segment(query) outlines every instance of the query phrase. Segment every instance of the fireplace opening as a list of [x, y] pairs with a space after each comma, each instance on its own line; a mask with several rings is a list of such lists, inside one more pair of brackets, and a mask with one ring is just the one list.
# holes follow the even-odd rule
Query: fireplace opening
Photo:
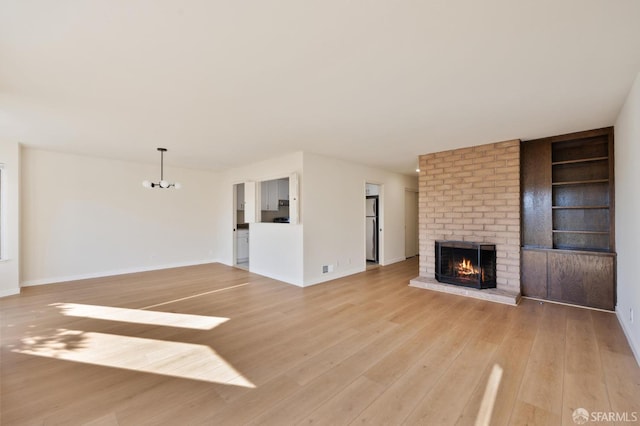
[[435, 241], [436, 269], [435, 278], [440, 282], [482, 289], [496, 288], [496, 252], [494, 244], [490, 244], [456, 241]]

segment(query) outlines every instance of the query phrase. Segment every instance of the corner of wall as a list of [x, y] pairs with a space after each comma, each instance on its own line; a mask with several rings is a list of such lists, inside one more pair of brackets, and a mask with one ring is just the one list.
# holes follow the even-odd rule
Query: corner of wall
[[2, 196], [2, 206], [3, 234], [3, 248], [6, 252], [6, 258], [0, 262], [0, 297], [18, 294], [20, 290], [19, 280], [20, 276], [20, 174], [21, 167], [20, 158], [20, 144], [16, 142], [0, 142], [0, 158], [3, 164]]
[[616, 187], [615, 208], [617, 267], [617, 299], [616, 314], [638, 363], [640, 365], [640, 284], [637, 277], [637, 237], [640, 233], [640, 225], [637, 220], [639, 213], [640, 205], [637, 200], [637, 183], [640, 179], [640, 170], [637, 166], [637, 161], [640, 157], [640, 123], [637, 118], [640, 114], [640, 74], [639, 72], [624, 104], [619, 113], [614, 126], [615, 138], [614, 144], [615, 176]]
[[640, 365], [640, 342], [636, 342], [633, 335], [632, 331], [625, 320], [624, 315], [621, 311], [620, 307], [616, 305], [616, 316], [618, 320], [630, 346], [632, 352], [639, 367]]

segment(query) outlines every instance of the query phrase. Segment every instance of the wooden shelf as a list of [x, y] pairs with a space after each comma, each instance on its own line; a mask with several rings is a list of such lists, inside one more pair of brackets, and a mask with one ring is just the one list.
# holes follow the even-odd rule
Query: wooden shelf
[[574, 209], [578, 210], [583, 209], [609, 209], [609, 206], [605, 205], [595, 205], [593, 206], [552, 206], [552, 210]]
[[521, 286], [523, 295], [604, 309], [615, 309], [615, 232], [613, 128], [604, 128], [524, 142], [521, 151], [521, 177], [522, 195], [521, 216], [522, 245], [536, 249], [523, 249], [521, 260]]
[[602, 256], [607, 257], [616, 257], [616, 253], [613, 253], [607, 250], [601, 250], [593, 249], [585, 250], [581, 248], [552, 248], [529, 246], [522, 246], [522, 251], [537, 252], [550, 252], [570, 254], [585, 254]]
[[606, 160], [608, 160], [608, 156], [603, 156], [605, 157], [598, 157], [584, 158], [573, 160], [560, 161], [552, 162], [552, 166], [559, 165], [570, 164], [574, 164], [590, 162]]
[[553, 233], [577, 234], [581, 234], [602, 235], [607, 235], [610, 233], [607, 231], [593, 231], [573, 230], [552, 230]]
[[552, 186], [562, 186], [577, 185], [581, 185], [599, 183], [608, 183], [610, 179], [597, 179], [593, 180], [580, 180], [576, 181], [558, 182], [552, 182]]

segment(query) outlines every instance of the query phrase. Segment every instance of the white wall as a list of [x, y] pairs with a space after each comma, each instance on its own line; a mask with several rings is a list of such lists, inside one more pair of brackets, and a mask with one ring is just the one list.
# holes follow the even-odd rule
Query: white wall
[[[234, 184], [249, 181], [259, 182], [297, 174], [299, 179], [300, 223], [296, 225], [260, 223], [250, 225], [250, 271], [301, 286], [314, 284], [365, 270], [364, 211], [366, 182], [381, 184], [381, 224], [380, 263], [384, 265], [404, 259], [404, 196], [406, 188], [417, 189], [417, 178], [388, 172], [313, 154], [294, 153], [220, 173], [168, 168], [164, 172], [169, 179], [183, 183], [183, 190], [146, 190], [141, 185], [142, 180], [156, 178], [159, 165], [141, 164], [65, 154], [33, 149], [23, 149], [22, 163], [22, 285], [31, 285], [206, 262], [219, 261], [231, 266], [234, 261]], [[322, 274], [322, 265], [334, 264], [334, 272]]]
[[50, 152], [32, 149], [22, 149], [22, 285], [38, 284], [214, 261], [216, 237], [212, 224], [218, 195], [215, 191], [216, 174], [208, 172], [183, 169], [165, 168], [165, 178], [182, 183], [183, 188], [179, 190], [151, 190], [143, 188], [141, 183], [144, 179], [155, 180], [159, 174], [159, 165], [141, 164]]
[[303, 230], [302, 225], [293, 225], [269, 223], [255, 223], [250, 226], [250, 270], [255, 273], [266, 276], [295, 285], [302, 286], [303, 280]]
[[[640, 75], [639, 73], [615, 124], [615, 169], [616, 205], [615, 214], [617, 262], [617, 304], [616, 311], [638, 361], [640, 364], [640, 280], [637, 273], [638, 247], [640, 240], [640, 198], [638, 194], [638, 184], [640, 180], [640, 168], [637, 163], [640, 159]], [[634, 312], [634, 322], [630, 321], [630, 310]]]
[[3, 227], [4, 247], [6, 254], [0, 262], [0, 297], [19, 293], [20, 253], [20, 234], [19, 230], [20, 218], [20, 147], [19, 143], [0, 142], [0, 164], [4, 165], [3, 178], [3, 198], [2, 203], [6, 203]]
[[[302, 258], [303, 254], [302, 240], [304, 213], [300, 212], [300, 225], [286, 224], [258, 223], [249, 225], [250, 271], [292, 284], [302, 286]], [[215, 232], [219, 237], [218, 242], [218, 258], [220, 262], [232, 266], [234, 262], [234, 240], [235, 236], [233, 232], [234, 216], [236, 212], [233, 197], [234, 184], [245, 182], [258, 182], [280, 178], [287, 177], [292, 173], [298, 173], [300, 185], [302, 185], [302, 153], [298, 152], [248, 165], [222, 173], [218, 182], [218, 196], [216, 200], [217, 206], [214, 224]]]
[[[417, 190], [417, 177], [402, 175], [314, 154], [304, 152], [304, 184], [302, 188], [302, 210], [305, 218], [304, 241], [304, 284], [309, 285], [362, 271], [366, 269], [365, 250], [365, 183], [373, 183], [381, 185], [381, 194], [379, 199], [382, 206], [380, 221], [382, 230], [380, 244], [380, 264], [387, 265], [405, 259], [404, 228], [405, 188]], [[334, 265], [333, 272], [322, 274], [322, 265]]]

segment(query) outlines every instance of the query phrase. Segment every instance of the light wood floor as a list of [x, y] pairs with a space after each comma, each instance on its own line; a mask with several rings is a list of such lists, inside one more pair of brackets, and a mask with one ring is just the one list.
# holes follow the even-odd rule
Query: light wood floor
[[518, 308], [408, 287], [408, 281], [417, 275], [417, 257], [408, 261], [304, 289], [217, 264], [28, 288], [20, 295], [0, 299], [2, 327], [1, 380], [1, 425], [21, 425], [274, 424], [410, 424], [414, 425], [475, 424], [477, 419], [490, 419], [490, 424], [574, 424], [570, 415], [578, 406], [592, 412], [640, 413], [640, 372], [614, 314], [524, 300]]

